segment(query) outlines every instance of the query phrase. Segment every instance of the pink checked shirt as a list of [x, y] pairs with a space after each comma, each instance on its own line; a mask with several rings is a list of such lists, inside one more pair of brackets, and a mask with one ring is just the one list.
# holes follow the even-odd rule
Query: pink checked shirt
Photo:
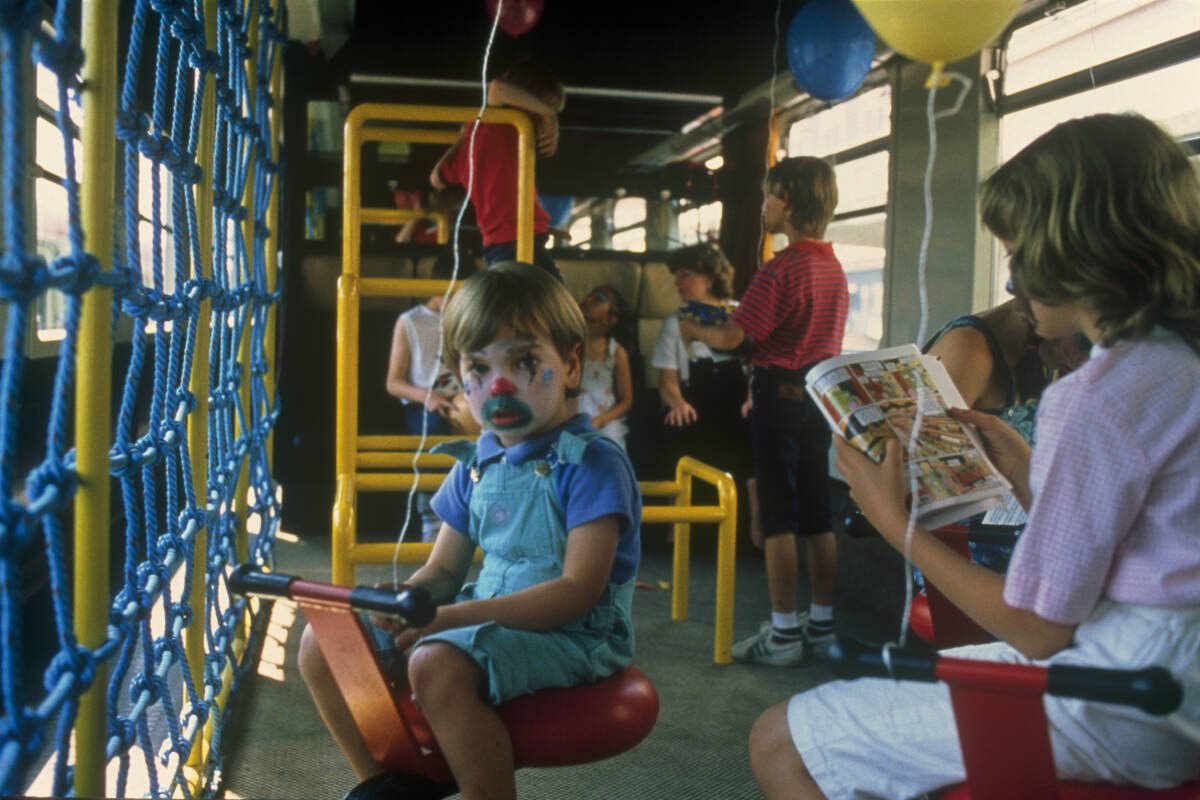
[[1111, 350], [1096, 346], [1088, 363], [1046, 390], [1038, 410], [1037, 439], [1030, 476], [1033, 499], [1027, 527], [1018, 542], [1005, 582], [1004, 597], [1009, 605], [1033, 611], [1047, 619], [1071, 625], [1086, 620], [1101, 597], [1117, 602], [1162, 607], [1200, 605], [1200, 357], [1175, 335], [1158, 328], [1143, 340], [1118, 342]]

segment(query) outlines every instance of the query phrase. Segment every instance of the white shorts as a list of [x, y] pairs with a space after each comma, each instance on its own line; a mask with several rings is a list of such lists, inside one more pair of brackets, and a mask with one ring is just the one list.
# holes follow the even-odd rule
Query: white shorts
[[[1167, 717], [1154, 717], [1131, 707], [1046, 697], [1045, 702], [1057, 772], [1063, 778], [1163, 788], [1200, 778], [1200, 608], [1164, 609], [1101, 602], [1091, 617], [1077, 628], [1074, 645], [1045, 661], [1034, 662], [1124, 668], [1163, 665], [1185, 685], [1182, 709]], [[882, 679], [831, 682], [791, 698], [786, 712], [794, 745], [827, 798], [907, 798], [966, 779], [946, 685]], [[1024, 663], [1032, 663], [1005, 643], [1001, 642], [950, 649], [942, 652], [956, 657]]]

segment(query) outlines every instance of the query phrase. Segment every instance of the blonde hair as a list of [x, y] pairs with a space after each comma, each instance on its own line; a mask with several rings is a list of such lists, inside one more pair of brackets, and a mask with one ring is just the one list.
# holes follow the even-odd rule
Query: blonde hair
[[587, 337], [586, 323], [578, 305], [565, 287], [546, 271], [526, 263], [512, 261], [498, 263], [471, 276], [451, 298], [444, 311], [443, 362], [456, 371], [462, 355], [482, 349], [493, 341], [503, 326], [511, 327], [514, 332], [548, 338], [563, 361], [581, 352]]
[[980, 188], [982, 222], [1010, 247], [1013, 288], [1047, 306], [1076, 300], [1097, 313], [1102, 345], [1143, 335], [1156, 325], [1169, 327], [1200, 351], [1200, 182], [1183, 149], [1155, 124], [1137, 114], [1101, 114], [1064, 122], [1032, 142], [989, 177]]
[[767, 188], [769, 193], [786, 201], [788, 208], [788, 221], [805, 238], [819, 239], [823, 237], [827, 226], [832, 219], [838, 202], [836, 175], [831, 165], [825, 160], [809, 156], [798, 156], [785, 159], [769, 169], [767, 176]]

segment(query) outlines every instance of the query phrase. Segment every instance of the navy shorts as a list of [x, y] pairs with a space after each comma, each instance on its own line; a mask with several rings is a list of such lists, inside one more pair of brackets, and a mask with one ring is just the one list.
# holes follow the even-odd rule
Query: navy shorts
[[833, 531], [828, 484], [828, 456], [832, 433], [826, 421], [803, 387], [807, 368], [792, 370], [754, 366], [751, 390], [754, 405], [751, 420], [751, 441], [763, 536], [791, 533], [806, 536]]
[[[563, 278], [551, 253], [546, 247], [549, 238], [549, 234], [535, 234], [533, 245], [533, 263], [550, 273], [562, 284]], [[497, 263], [516, 260], [516, 241], [491, 244], [484, 247], [482, 253], [486, 266], [489, 267]]]

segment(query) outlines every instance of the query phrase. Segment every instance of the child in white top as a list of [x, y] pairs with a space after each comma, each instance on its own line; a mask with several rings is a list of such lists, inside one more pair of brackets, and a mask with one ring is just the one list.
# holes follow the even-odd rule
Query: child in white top
[[[414, 435], [446, 435], [451, 433], [450, 417], [454, 411], [455, 396], [462, 392], [462, 386], [454, 372], [443, 365], [440, 349], [443, 295], [436, 295], [401, 315], [395, 324], [386, 381], [387, 392], [400, 399], [403, 405], [407, 432]], [[433, 541], [442, 523], [429, 507], [430, 492], [417, 492], [415, 498], [417, 510], [422, 519], [422, 541]], [[453, 273], [453, 258], [443, 253], [433, 265], [431, 279], [449, 280]]]
[[[1200, 183], [1183, 150], [1156, 125], [1137, 115], [1098, 115], [1063, 123], [1037, 139], [985, 181], [981, 191], [982, 219], [1010, 252], [1013, 283], [1031, 302], [1039, 336], [1052, 339], [1081, 331], [1097, 344], [1088, 363], [1046, 390], [1039, 408], [1036, 452], [1003, 420], [976, 411], [955, 411], [956, 416], [977, 426], [991, 459], [1010, 481], [1030, 516], [1006, 577], [970, 563], [916, 525], [909, 548], [912, 562], [961, 609], [1002, 641], [947, 651], [959, 657], [1132, 669], [1155, 664], [1167, 667], [1184, 685], [1183, 707], [1164, 719], [1124, 706], [1047, 697], [1045, 703], [1056, 769], [1063, 778], [1164, 788], [1200, 777], [1200, 546], [1195, 533], [1200, 507], [1200, 363]], [[767, 798], [908, 797], [964, 779], [964, 768], [946, 688], [941, 685], [872, 680], [828, 683], [763, 712], [750, 736], [752, 767]], [[880, 466], [835, 437], [838, 464], [863, 512], [889, 543], [903, 551], [909, 519], [899, 443], [892, 441]]]
[[579, 412], [589, 415], [593, 426], [624, 448], [628, 430], [626, 419], [633, 403], [633, 387], [627, 351], [612, 334], [624, 314], [624, 300], [612, 286], [600, 286], [593, 289], [580, 304], [588, 329], [579, 402]]

